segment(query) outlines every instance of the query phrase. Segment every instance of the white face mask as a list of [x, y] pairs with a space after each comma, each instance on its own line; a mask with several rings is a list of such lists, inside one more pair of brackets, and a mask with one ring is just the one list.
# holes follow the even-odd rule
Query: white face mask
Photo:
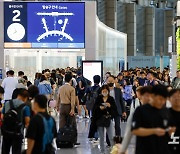
[[108, 93], [103, 93], [101, 94], [105, 97], [108, 96]]

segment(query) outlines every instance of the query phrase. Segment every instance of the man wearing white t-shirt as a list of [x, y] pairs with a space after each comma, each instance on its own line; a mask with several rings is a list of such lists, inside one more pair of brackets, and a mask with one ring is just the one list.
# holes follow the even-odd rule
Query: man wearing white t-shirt
[[16, 79], [14, 76], [14, 72], [15, 71], [12, 70], [8, 71], [7, 76], [8, 74], [8, 77], [4, 79], [2, 83], [2, 87], [3, 87], [5, 92], [4, 95], [4, 100], [6, 101], [7, 100], [11, 100], [12, 98], [13, 91], [15, 90], [18, 83], [17, 77]]

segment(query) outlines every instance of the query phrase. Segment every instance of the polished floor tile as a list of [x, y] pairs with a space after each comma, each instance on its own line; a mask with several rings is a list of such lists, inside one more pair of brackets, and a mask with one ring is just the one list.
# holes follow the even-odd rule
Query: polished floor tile
[[[89, 121], [90, 120], [84, 119], [80, 120], [77, 120], [78, 136], [78, 142], [82, 144], [81, 145], [77, 147], [75, 147], [71, 149], [58, 149], [57, 154], [100, 154], [99, 146], [98, 142], [97, 144], [93, 144], [88, 140], [89, 124], [90, 124]], [[128, 154], [134, 154], [134, 147], [135, 139], [133, 138], [130, 145], [129, 146], [128, 150]], [[122, 136], [124, 135], [126, 123], [121, 123], [121, 126]], [[106, 154], [110, 154], [110, 149], [106, 149]], [[56, 118], [57, 122], [57, 126], [58, 124], [58, 118]], [[0, 149], [0, 154], [1, 152], [1, 147]]]
[[[98, 144], [95, 145], [89, 142], [88, 138], [89, 126], [89, 120], [83, 119], [81, 120], [77, 120], [78, 134], [78, 142], [82, 143], [81, 144], [81, 145], [75, 148], [69, 149], [58, 149], [57, 154], [100, 154], [99, 147], [98, 149]], [[134, 138], [131, 142], [131, 143], [128, 149], [128, 154], [134, 154]], [[125, 123], [121, 123], [122, 134], [124, 134], [125, 126], [126, 125]], [[106, 149], [106, 153], [109, 154], [110, 152], [110, 150], [108, 149]]]

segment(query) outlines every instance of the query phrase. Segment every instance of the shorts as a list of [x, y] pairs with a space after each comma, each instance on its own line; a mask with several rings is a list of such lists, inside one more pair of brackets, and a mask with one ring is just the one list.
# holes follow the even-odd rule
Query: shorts
[[78, 96], [79, 101], [79, 105], [86, 105], [86, 102], [82, 101], [83, 96]]

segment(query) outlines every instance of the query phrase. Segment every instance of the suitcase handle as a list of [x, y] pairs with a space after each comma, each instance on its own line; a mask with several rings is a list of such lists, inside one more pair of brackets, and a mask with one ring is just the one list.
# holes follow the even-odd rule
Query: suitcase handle
[[66, 125], [69, 126], [73, 126], [73, 120], [74, 116], [67, 116], [66, 119]]

